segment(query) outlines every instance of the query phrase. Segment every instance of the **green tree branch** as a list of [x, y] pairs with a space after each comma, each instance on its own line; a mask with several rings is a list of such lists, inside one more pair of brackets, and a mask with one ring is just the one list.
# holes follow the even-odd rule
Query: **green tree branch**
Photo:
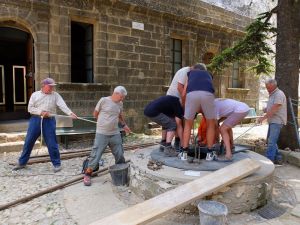
[[215, 56], [212, 60], [212, 62], [208, 65], [208, 69], [212, 72], [219, 72], [233, 63], [237, 61], [248, 60], [253, 60], [258, 63], [248, 69], [254, 70], [257, 75], [264, 74], [270, 74], [273, 70], [273, 66], [267, 57], [269, 55], [275, 54], [266, 41], [270, 38], [270, 34], [276, 34], [276, 30], [269, 21], [272, 15], [278, 9], [276, 7], [270, 11], [260, 14], [258, 18], [246, 28], [246, 36], [242, 40], [238, 41], [236, 45], [230, 48], [224, 49], [220, 54]]

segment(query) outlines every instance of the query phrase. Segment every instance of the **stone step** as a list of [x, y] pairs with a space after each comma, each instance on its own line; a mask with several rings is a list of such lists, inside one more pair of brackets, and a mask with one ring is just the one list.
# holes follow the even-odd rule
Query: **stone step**
[[25, 140], [26, 132], [16, 132], [14, 133], [0, 133], [0, 144], [2, 143], [15, 142], [19, 141], [23, 141]]
[[5, 133], [18, 132], [23, 131], [21, 132], [26, 132], [28, 127], [28, 120], [11, 120], [9, 121], [1, 121], [0, 124], [0, 133]]
[[[9, 152], [19, 152], [23, 149], [24, 141], [16, 141], [14, 142], [0, 143], [0, 153]], [[36, 149], [40, 148], [40, 141], [36, 141], [35, 146], [34, 144], [34, 149]]]

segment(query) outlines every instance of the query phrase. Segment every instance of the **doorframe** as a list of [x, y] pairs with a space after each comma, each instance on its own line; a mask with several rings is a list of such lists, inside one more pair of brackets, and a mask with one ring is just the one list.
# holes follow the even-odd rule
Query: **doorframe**
[[[14, 101], [14, 105], [23, 104], [27, 104], [27, 97], [26, 80], [26, 66], [17, 66], [13, 65], [13, 87]], [[19, 68], [23, 69], [23, 73], [24, 87], [24, 100], [26, 101], [22, 102], [16, 102], [16, 96], [15, 79], [15, 68]]]
[[5, 105], [5, 81], [4, 66], [2, 65], [0, 65], [1, 74], [2, 86], [2, 94], [3, 98], [1, 102], [0, 101], [0, 105]]

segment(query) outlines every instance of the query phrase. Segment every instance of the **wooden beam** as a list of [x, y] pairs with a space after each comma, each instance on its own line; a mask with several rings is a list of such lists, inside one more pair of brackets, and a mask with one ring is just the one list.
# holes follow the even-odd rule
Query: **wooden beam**
[[212, 193], [241, 179], [251, 174], [259, 169], [260, 167], [259, 163], [249, 158], [239, 161], [193, 181], [180, 186], [174, 189], [126, 209], [92, 223], [90, 225], [138, 225], [145, 224], [160, 217], [174, 209], [179, 208]]

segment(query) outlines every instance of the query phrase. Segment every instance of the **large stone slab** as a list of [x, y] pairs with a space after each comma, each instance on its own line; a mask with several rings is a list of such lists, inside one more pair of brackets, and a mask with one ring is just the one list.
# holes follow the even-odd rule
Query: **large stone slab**
[[186, 160], [182, 160], [176, 157], [169, 157], [165, 156], [164, 152], [162, 152], [157, 149], [153, 150], [150, 155], [153, 160], [161, 162], [165, 165], [171, 167], [187, 170], [204, 171], [214, 171], [222, 168], [225, 166], [230, 164], [241, 160], [247, 158], [249, 158], [249, 154], [245, 152], [251, 149], [251, 147], [243, 146], [239, 145], [238, 147], [237, 145], [235, 150], [237, 153], [233, 155], [233, 161], [231, 162], [222, 162], [212, 161], [200, 160], [200, 163], [190, 163]]

